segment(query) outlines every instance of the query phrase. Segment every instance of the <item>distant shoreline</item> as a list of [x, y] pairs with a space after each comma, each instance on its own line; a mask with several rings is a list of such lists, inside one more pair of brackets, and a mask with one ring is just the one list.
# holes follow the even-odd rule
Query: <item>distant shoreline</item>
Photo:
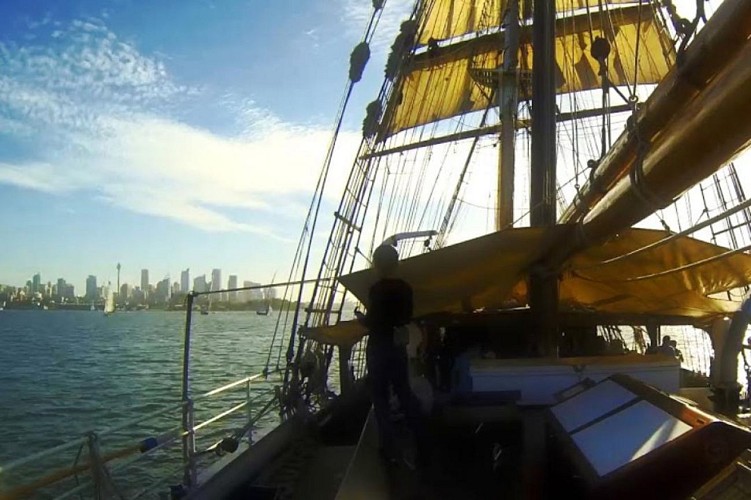
[[[103, 312], [104, 304], [94, 304], [94, 311], [91, 303], [66, 304], [23, 302], [7, 302], [4, 310], [58, 311], [78, 311]], [[220, 302], [213, 304], [209, 307], [205, 304], [201, 305], [194, 305], [193, 311], [206, 310], [210, 312], [242, 311], [253, 312], [266, 309], [266, 304], [262, 302], [251, 301], [242, 303]], [[115, 312], [167, 311], [185, 312], [184, 304], [180, 302], [175, 304], [141, 305], [136, 306], [118, 307]], [[281, 310], [294, 309], [296, 305], [290, 302], [275, 299], [271, 305], [272, 312]]]

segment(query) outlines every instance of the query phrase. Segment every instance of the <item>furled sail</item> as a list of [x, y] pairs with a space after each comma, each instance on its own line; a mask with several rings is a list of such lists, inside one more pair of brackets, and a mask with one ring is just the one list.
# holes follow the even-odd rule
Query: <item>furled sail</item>
[[[557, 93], [568, 93], [601, 88], [600, 63], [591, 54], [592, 41], [599, 37], [608, 40], [610, 47], [607, 69], [607, 75], [611, 85], [620, 86], [633, 85], [635, 76], [639, 84], [653, 84], [659, 82], [668, 72], [674, 61], [674, 52], [667, 32], [655, 16], [652, 7], [645, 4], [625, 7], [610, 6], [607, 15], [598, 15], [591, 11], [557, 19], [556, 34]], [[495, 70], [502, 64], [503, 30], [463, 40], [446, 46], [433, 46], [415, 55], [403, 70], [385, 114], [383, 135], [388, 136], [403, 130], [486, 108], [490, 103], [493, 91], [478, 81], [477, 74], [485, 70]], [[520, 83], [519, 100], [531, 99], [531, 85], [525, 83], [523, 75], [531, 73], [533, 56], [530, 26], [522, 27], [519, 54]]]
[[[654, 315], [667, 315], [685, 317], [687, 322], [702, 324], [737, 310], [737, 303], [716, 298], [716, 294], [751, 284], [751, 256], [688, 237], [681, 237], [647, 251], [620, 259], [615, 259], [668, 237], [670, 233], [661, 230], [629, 229], [602, 245], [589, 248], [572, 257], [567, 263], [559, 284], [561, 310]], [[469, 312], [480, 309], [493, 310], [527, 305], [526, 276], [536, 259], [561, 237], [570, 237], [575, 226], [559, 225], [547, 228], [516, 228], [498, 232], [404, 260], [400, 265], [399, 274], [411, 284], [415, 292], [415, 317], [440, 312]], [[340, 282], [367, 306], [367, 292], [376, 276], [370, 269], [340, 277]]]

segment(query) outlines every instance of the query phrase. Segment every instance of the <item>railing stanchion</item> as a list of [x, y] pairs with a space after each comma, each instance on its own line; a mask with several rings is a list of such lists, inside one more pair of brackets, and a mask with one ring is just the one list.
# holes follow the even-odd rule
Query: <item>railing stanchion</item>
[[246, 387], [246, 400], [247, 422], [248, 428], [247, 437], [248, 443], [252, 445], [252, 418], [251, 395], [251, 378], [248, 377]]
[[189, 488], [195, 485], [195, 477], [193, 463], [193, 456], [195, 452], [195, 445], [193, 403], [190, 397], [189, 375], [190, 373], [190, 348], [191, 334], [192, 312], [195, 296], [193, 292], [187, 294], [186, 307], [186, 313], [184, 343], [183, 370], [182, 379], [182, 400], [183, 404], [182, 413], [182, 423], [183, 437], [182, 441], [183, 455], [184, 477], [183, 479], [185, 486]]

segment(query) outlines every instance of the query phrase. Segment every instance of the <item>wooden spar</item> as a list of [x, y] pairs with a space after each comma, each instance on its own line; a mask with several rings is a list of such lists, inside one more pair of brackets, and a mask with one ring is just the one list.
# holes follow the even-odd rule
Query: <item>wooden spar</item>
[[[364, 160], [389, 155], [441, 144], [469, 139], [473, 139], [477, 137], [501, 133], [501, 125], [491, 125], [432, 138], [412, 143], [372, 152], [362, 155], [358, 158]], [[565, 112], [556, 114], [556, 122], [559, 123], [575, 119], [597, 117], [601, 116], [603, 112], [603, 108], [593, 108], [580, 110], [573, 112]], [[612, 113], [617, 113], [626, 112], [631, 110], [631, 105], [623, 105], [611, 106], [608, 110]], [[527, 118], [516, 119], [516, 129], [529, 128], [531, 125], [531, 120]]]
[[680, 59], [679, 63], [658, 86], [633, 119], [633, 131], [622, 134], [609, 152], [602, 160], [595, 170], [592, 182], [586, 185], [580, 197], [561, 214], [560, 222], [565, 223], [578, 221], [621, 179], [626, 176], [636, 159], [640, 140], [650, 142], [667, 133], [665, 129], [683, 107], [708, 86], [733, 56], [739, 52], [751, 33], [751, 2], [744, 0], [726, 0], [709, 20]]
[[751, 62], [751, 40], [749, 40], [701, 94], [677, 112], [671, 124], [645, 152], [642, 163], [643, 176], [627, 175], [618, 181], [585, 218], [583, 228], [585, 236], [591, 240], [599, 240], [635, 223], [671, 202], [674, 198], [712, 174], [751, 143]]

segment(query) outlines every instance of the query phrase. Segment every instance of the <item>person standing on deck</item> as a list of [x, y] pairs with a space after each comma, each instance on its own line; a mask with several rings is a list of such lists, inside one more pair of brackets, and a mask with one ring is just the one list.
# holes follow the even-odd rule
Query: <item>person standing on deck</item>
[[366, 353], [369, 378], [375, 415], [378, 426], [381, 456], [389, 460], [397, 459], [398, 453], [394, 429], [390, 417], [390, 390], [392, 386], [401, 407], [418, 442], [418, 454], [420, 454], [420, 430], [419, 404], [409, 386], [408, 361], [406, 347], [407, 339], [403, 339], [399, 330], [410, 322], [413, 311], [413, 294], [411, 286], [405, 281], [395, 277], [399, 259], [396, 249], [389, 245], [380, 245], [373, 254], [373, 267], [379, 280], [370, 287], [367, 315], [355, 310], [356, 317], [369, 331], [369, 339]]
[[671, 336], [665, 335], [662, 340], [662, 345], [658, 349], [658, 353], [673, 357], [676, 357], [676, 353], [674, 349], [671, 344]]

